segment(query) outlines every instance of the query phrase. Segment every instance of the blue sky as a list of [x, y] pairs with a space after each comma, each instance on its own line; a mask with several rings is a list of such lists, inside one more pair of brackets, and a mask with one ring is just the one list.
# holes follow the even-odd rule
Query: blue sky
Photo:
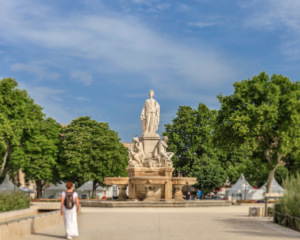
[[78, 117], [78, 107], [80, 116], [90, 116], [98, 121], [108, 122], [111, 128], [118, 132], [123, 141], [131, 141], [135, 135], [141, 135], [140, 113], [150, 90], [155, 90], [155, 98], [161, 106], [161, 120], [158, 133], [161, 134], [166, 123], [171, 123], [180, 105], [189, 105], [196, 108], [200, 102], [205, 103], [210, 109], [219, 109], [219, 104], [215, 96], [220, 93], [227, 95], [233, 92], [232, 83], [254, 76], [262, 71], [286, 75], [293, 81], [298, 81], [300, 73], [300, 1], [296, 0], [229, 0], [188, 0], [182, 1], [172, 0], [55, 0], [47, 1], [25, 0], [0, 0], [0, 78], [13, 76], [19, 83], [20, 88], [26, 89], [34, 100], [43, 107], [46, 114], [64, 125]]

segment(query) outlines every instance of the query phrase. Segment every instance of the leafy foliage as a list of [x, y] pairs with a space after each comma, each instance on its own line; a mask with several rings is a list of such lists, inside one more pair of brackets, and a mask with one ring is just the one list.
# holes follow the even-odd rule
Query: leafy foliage
[[227, 173], [226, 172], [222, 167], [220, 163], [217, 159], [211, 159], [204, 155], [196, 160], [194, 163], [194, 166], [190, 174], [190, 176], [198, 178], [197, 179], [197, 184], [194, 185], [199, 189], [202, 189], [205, 195], [212, 190], [217, 187], [221, 186], [224, 181], [225, 181], [227, 177]]
[[[230, 181], [231, 183], [235, 183], [238, 179], [240, 176], [242, 172], [250, 185], [255, 186], [259, 188], [266, 183], [269, 174], [268, 163], [265, 161], [264, 156], [262, 156], [254, 154], [250, 155], [249, 153], [249, 156], [244, 158], [240, 159], [240, 162], [236, 163], [235, 165], [231, 165], [228, 171], [230, 174]], [[286, 177], [288, 173], [288, 169], [287, 168], [283, 166], [279, 166], [274, 176], [278, 183], [280, 184], [282, 183], [282, 179], [286, 178]]]
[[[215, 118], [216, 111], [212, 111], [207, 108], [205, 104], [200, 103], [197, 110], [187, 106], [180, 106], [177, 113], [177, 117], [173, 119], [173, 124], [165, 124], [165, 131], [163, 135], [168, 137], [169, 141], [168, 143], [169, 147], [168, 150], [175, 153], [174, 157], [172, 158], [177, 175], [179, 172], [184, 176], [192, 176], [197, 177], [198, 185], [202, 188], [211, 190], [221, 185], [226, 180], [227, 176], [226, 172], [223, 170], [222, 165], [219, 159], [223, 153], [213, 146], [212, 139], [212, 124]], [[211, 170], [215, 171], [213, 177], [210, 173], [206, 177], [201, 174], [207, 173]], [[227, 156], [223, 156], [225, 160]]]
[[16, 210], [25, 209], [30, 207], [30, 198], [25, 194], [21, 192], [14, 192], [13, 194], [9, 194], [3, 193], [0, 194], [0, 212], [3, 212]]
[[26, 180], [36, 181], [37, 191], [37, 198], [42, 197], [42, 187], [48, 182], [55, 183], [60, 180], [58, 172], [56, 166], [58, 162], [58, 158], [60, 153], [61, 143], [61, 138], [60, 134], [62, 130], [61, 125], [51, 118], [47, 118], [38, 121], [36, 120], [33, 128], [29, 130], [25, 130], [26, 140], [22, 146], [15, 149], [15, 151], [12, 155], [12, 161], [21, 167], [26, 176]]
[[279, 200], [281, 211], [286, 214], [292, 216], [300, 218], [300, 200], [299, 202], [300, 196], [300, 175], [298, 172], [296, 175], [288, 176], [283, 182], [283, 187], [285, 190], [284, 196]]
[[117, 133], [114, 131], [109, 129], [109, 125], [107, 123], [99, 122], [90, 119], [90, 117], [80, 117], [74, 120], [67, 127], [63, 128], [62, 152], [61, 157], [62, 161], [59, 166], [59, 170], [60, 174], [63, 178], [83, 183], [89, 180], [93, 181], [93, 195], [95, 198], [95, 191], [98, 186], [103, 185], [104, 177], [119, 176], [126, 176], [127, 174], [126, 169], [128, 161], [128, 152], [126, 147], [121, 143]]
[[[11, 78], [5, 78], [0, 81], [0, 151], [0, 162], [1, 166], [0, 171], [0, 177], [7, 169], [7, 168], [11, 154], [15, 151], [16, 148], [22, 147], [26, 139], [26, 131], [29, 131], [35, 127], [34, 124], [37, 119], [39, 120], [43, 119], [44, 114], [42, 113], [42, 109], [39, 105], [35, 104], [33, 99], [30, 98], [28, 94], [25, 90], [21, 90], [17, 88], [18, 85], [15, 79]], [[12, 170], [18, 170], [19, 165], [11, 165]]]
[[217, 158], [217, 153], [216, 149], [212, 146], [212, 131], [211, 124], [214, 119], [216, 111], [210, 111], [205, 105], [200, 103], [197, 110], [193, 109], [189, 106], [180, 106], [177, 113], [177, 117], [173, 119], [172, 124], [166, 124], [165, 129], [164, 136], [168, 136], [168, 144], [169, 146], [167, 150], [175, 153], [174, 157], [172, 158], [176, 172], [180, 171], [185, 177], [192, 171], [194, 163], [197, 159], [205, 154], [209, 158]]
[[234, 83], [234, 94], [224, 97], [220, 94], [218, 98], [221, 104], [221, 108], [218, 113], [215, 125], [215, 140], [219, 148], [225, 148], [231, 145], [238, 147], [244, 145], [249, 151], [258, 153], [259, 152], [264, 154], [265, 158], [268, 162], [269, 180], [268, 192], [271, 191], [272, 180], [275, 172], [278, 167], [285, 164], [284, 161], [288, 154], [295, 152], [299, 152], [300, 136], [300, 127], [299, 123], [300, 117], [300, 82], [292, 82], [286, 77], [274, 74], [271, 78], [263, 72], [256, 76], [250, 79]]

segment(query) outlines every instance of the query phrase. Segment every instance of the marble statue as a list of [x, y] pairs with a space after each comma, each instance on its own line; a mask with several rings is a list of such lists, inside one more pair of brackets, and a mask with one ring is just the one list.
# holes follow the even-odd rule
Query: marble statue
[[149, 95], [150, 98], [145, 101], [144, 106], [142, 110], [141, 116], [140, 118], [142, 122], [142, 127], [143, 133], [156, 133], [157, 130], [159, 125], [160, 111], [160, 106], [157, 102], [157, 101], [153, 99], [154, 93], [153, 89], [152, 91], [151, 89]]
[[167, 146], [168, 138], [167, 136], [164, 136], [161, 141], [158, 142], [156, 151], [159, 153], [155, 155], [155, 157], [158, 162], [158, 166], [168, 166], [172, 167], [173, 165], [173, 161], [172, 163], [171, 159], [174, 155], [174, 153], [172, 152], [167, 152], [168, 144]]
[[134, 148], [133, 151], [130, 151], [129, 156], [130, 159], [128, 163], [130, 167], [142, 167], [143, 165], [144, 160], [146, 156], [145, 156], [143, 148], [143, 145], [136, 136], [135, 138], [134, 136], [133, 140], [134, 144]]

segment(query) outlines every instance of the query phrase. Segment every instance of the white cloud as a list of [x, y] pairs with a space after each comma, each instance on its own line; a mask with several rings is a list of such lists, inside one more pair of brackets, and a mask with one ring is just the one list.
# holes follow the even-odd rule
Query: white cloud
[[[69, 110], [68, 111], [64, 104], [57, 102], [57, 101], [61, 100], [62, 94], [65, 93], [65, 90], [59, 89], [54, 89], [46, 87], [33, 87], [24, 82], [19, 82], [19, 87], [20, 89], [24, 89], [29, 93], [30, 97], [34, 99], [35, 103], [39, 104], [39, 105], [45, 109], [43, 111], [46, 115], [46, 117], [51, 117], [61, 124], [66, 124], [77, 117], [76, 114], [71, 114]], [[74, 113], [76, 112], [75, 110], [74, 108]]]
[[[161, 89], [167, 95], [176, 98], [180, 95], [188, 96], [183, 94], [185, 86], [190, 86], [194, 89], [205, 88], [214, 88], [216, 84], [220, 85], [222, 82], [234, 78], [234, 69], [226, 58], [220, 55], [218, 50], [212, 49], [206, 45], [199, 43], [193, 46], [185, 43], [176, 42], [173, 37], [167, 37], [162, 33], [156, 32], [136, 18], [112, 14], [84, 15], [79, 12], [74, 12], [70, 15], [57, 16], [55, 9], [46, 8], [38, 1], [38, 6], [41, 12], [37, 13], [35, 6], [36, 2], [28, 0], [20, 7], [21, 3], [17, 1], [5, 2], [5, 10], [0, 16], [0, 36], [11, 42], [18, 44], [20, 40], [30, 42], [52, 51], [63, 52], [64, 56], [93, 60], [95, 64], [90, 66], [89, 72], [97, 72], [125, 74], [135, 74], [152, 85], [156, 89]], [[88, 85], [92, 83], [92, 76], [85, 72], [77, 71], [71, 73], [71, 78]], [[184, 86], [177, 93], [172, 85], [180, 84], [184, 81]], [[27, 24], [26, 20], [30, 15], [34, 20], [36, 24]], [[142, 85], [143, 81], [137, 79], [135, 84]]]
[[281, 47], [282, 53], [289, 56], [291, 60], [300, 58], [299, 54], [300, 52], [300, 1], [290, 0], [280, 1], [282, 0], [268, 0], [264, 1], [254, 0], [250, 2], [251, 4], [242, 5], [242, 7], [251, 9], [253, 11], [251, 15], [246, 19], [246, 26], [263, 30], [272, 31], [277, 31], [280, 37], [281, 37], [282, 45]]
[[176, 10], [179, 12], [184, 12], [185, 13], [191, 10], [191, 8], [187, 5], [182, 3], [178, 3], [176, 6]]
[[61, 75], [54, 73], [50, 73], [45, 71], [44, 68], [31, 63], [31, 64], [16, 63], [12, 65], [10, 69], [13, 71], [25, 71], [34, 74], [39, 80], [46, 79], [55, 80]]
[[200, 28], [213, 26], [217, 24], [216, 23], [210, 22], [206, 23], [208, 22], [191, 22], [189, 23], [188, 24], [188, 25], [198, 27]]
[[61, 97], [55, 96], [51, 96], [52, 99], [56, 101], [60, 101], [59, 102], [63, 101]]
[[172, 5], [168, 4], [164, 3], [166, 4], [160, 4], [156, 5], [155, 9], [160, 11], [164, 11], [169, 9], [171, 6]]
[[145, 4], [149, 1], [145, 0], [132, 0], [133, 3], [140, 4]]
[[73, 71], [72, 73], [71, 71], [70, 77], [71, 75], [71, 79], [73, 79], [77, 82], [81, 82], [86, 86], [90, 85], [92, 82], [92, 76], [89, 74], [85, 72], [81, 71]]
[[82, 101], [92, 101], [88, 98], [82, 97], [76, 97], [77, 100]]

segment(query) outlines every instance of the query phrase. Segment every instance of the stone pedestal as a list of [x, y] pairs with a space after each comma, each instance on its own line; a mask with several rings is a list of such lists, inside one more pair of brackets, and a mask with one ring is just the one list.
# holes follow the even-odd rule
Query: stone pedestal
[[119, 190], [119, 195], [117, 200], [115, 201], [127, 201], [127, 196], [126, 191], [128, 184], [117, 184], [117, 186]]
[[104, 184], [109, 185], [117, 185], [117, 186], [119, 190], [119, 195], [117, 201], [127, 201], [127, 196], [126, 191], [127, 187], [129, 184], [129, 178], [127, 177], [107, 177], [109, 178], [105, 178]]
[[188, 185], [193, 185], [197, 183], [197, 179], [196, 178], [188, 177], [173, 177], [172, 180], [172, 184], [175, 189], [174, 200], [175, 201], [185, 201], [182, 197], [182, 190], [183, 186]]
[[128, 201], [138, 201], [138, 199], [136, 193], [136, 189], [134, 181], [131, 179], [129, 180], [128, 191]]
[[182, 193], [182, 189], [184, 185], [182, 184], [175, 184], [173, 185], [175, 189], [174, 197], [174, 201], [185, 201], [183, 198]]
[[171, 182], [173, 172], [174, 170], [174, 168], [168, 167], [166, 167], [164, 172], [166, 177], [168, 177], [168, 179], [165, 183], [165, 191], [164, 198], [166, 201], [171, 200], [172, 200], [172, 180]]
[[154, 151], [156, 147], [158, 142], [159, 142], [160, 138], [159, 134], [155, 133], [143, 133], [140, 138], [139, 138], [143, 145], [145, 156], [146, 154], [146, 159], [149, 159], [154, 158]]
[[157, 200], [154, 196], [155, 185], [153, 185], [145, 184], [145, 188], [147, 191], [146, 198], [142, 201], [157, 201]]

